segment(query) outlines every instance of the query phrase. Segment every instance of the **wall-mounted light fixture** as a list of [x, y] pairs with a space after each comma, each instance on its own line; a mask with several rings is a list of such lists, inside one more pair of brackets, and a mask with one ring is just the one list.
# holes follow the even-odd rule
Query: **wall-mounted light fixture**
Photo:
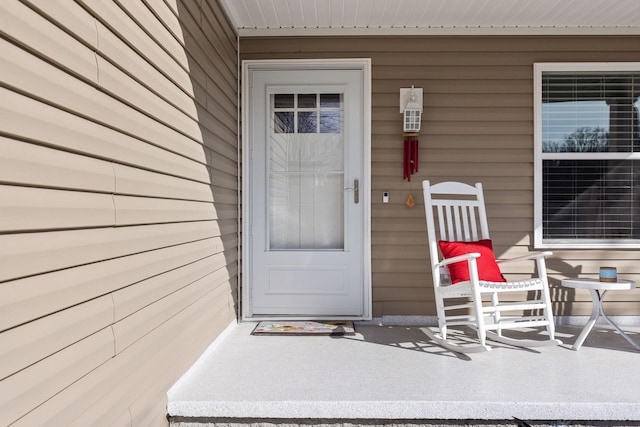
[[421, 125], [421, 117], [423, 109], [422, 105], [423, 97], [423, 89], [412, 86], [411, 88], [400, 88], [400, 113], [403, 113], [403, 137], [404, 141], [403, 178], [411, 182], [411, 175], [418, 171], [418, 138]]
[[412, 86], [411, 88], [400, 88], [400, 113], [404, 113], [403, 130], [405, 132], [419, 132], [421, 124], [421, 116], [423, 109], [422, 105], [423, 95], [423, 89]]

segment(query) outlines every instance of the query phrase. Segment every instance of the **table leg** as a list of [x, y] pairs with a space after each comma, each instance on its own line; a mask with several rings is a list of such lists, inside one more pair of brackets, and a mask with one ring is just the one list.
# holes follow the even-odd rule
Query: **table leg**
[[620, 328], [604, 313], [602, 302], [603, 298], [607, 291], [604, 291], [600, 298], [599, 305], [600, 309], [600, 313], [610, 325], [614, 327], [618, 331], [620, 335], [628, 341], [636, 350], [640, 351], [640, 346], [636, 343]]
[[598, 317], [602, 315], [606, 321], [618, 331], [620, 335], [628, 341], [636, 350], [640, 351], [640, 345], [636, 343], [620, 328], [604, 313], [603, 304], [603, 300], [607, 292], [606, 290], [601, 293], [597, 290], [589, 289], [591, 294], [593, 303], [592, 312], [590, 317], [577, 339], [572, 348], [574, 351], [579, 349], [597, 321]]
[[582, 345], [584, 341], [592, 329], [596, 322], [598, 317], [602, 311], [601, 306], [601, 296], [597, 290], [589, 289], [592, 297], [592, 303], [593, 303], [591, 316], [572, 347], [573, 350], [578, 350]]

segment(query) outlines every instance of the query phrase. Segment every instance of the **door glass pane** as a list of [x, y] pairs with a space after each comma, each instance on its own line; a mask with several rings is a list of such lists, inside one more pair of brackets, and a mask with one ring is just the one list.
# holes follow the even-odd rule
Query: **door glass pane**
[[274, 121], [274, 133], [294, 133], [295, 129], [294, 116], [293, 112], [275, 112]]
[[300, 111], [298, 114], [298, 133], [307, 133], [312, 134], [317, 132], [317, 112], [313, 111], [313, 112]]
[[275, 95], [274, 96], [274, 104], [275, 108], [293, 108], [294, 106], [294, 99], [295, 99], [293, 94], [277, 94]]
[[[268, 204], [269, 244], [271, 250], [313, 249], [340, 250], [344, 248], [344, 167], [343, 102], [341, 94], [329, 94], [330, 103], [315, 102], [326, 94], [306, 94], [297, 96], [297, 105], [286, 106], [277, 99], [288, 99], [285, 93], [271, 96], [271, 111], [272, 123], [268, 151]], [[283, 123], [298, 123], [294, 128]], [[320, 127], [317, 120], [320, 116]]]
[[298, 108], [316, 108], [316, 106], [317, 94], [299, 94], [298, 97]]
[[341, 111], [320, 111], [320, 133], [340, 133], [342, 128], [341, 117]]
[[320, 94], [320, 104], [321, 108], [341, 108], [342, 100], [342, 94]]

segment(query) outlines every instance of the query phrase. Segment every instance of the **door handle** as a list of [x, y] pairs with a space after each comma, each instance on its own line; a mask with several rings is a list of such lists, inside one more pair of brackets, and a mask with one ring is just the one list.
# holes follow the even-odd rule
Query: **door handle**
[[345, 187], [345, 190], [353, 190], [354, 192], [354, 203], [357, 204], [359, 203], [359, 181], [358, 179], [354, 179], [354, 186], [352, 187]]
[[357, 204], [359, 203], [359, 181], [358, 179], [354, 179], [354, 203]]

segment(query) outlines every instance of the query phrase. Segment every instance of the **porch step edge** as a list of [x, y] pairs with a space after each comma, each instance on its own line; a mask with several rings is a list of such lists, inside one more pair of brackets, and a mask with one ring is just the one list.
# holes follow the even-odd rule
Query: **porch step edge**
[[344, 401], [246, 401], [242, 402], [208, 401], [169, 401], [168, 412], [171, 417], [211, 419], [216, 418], [239, 419], [279, 419], [300, 422], [317, 419], [326, 420], [447, 420], [456, 419], [499, 420], [512, 419], [514, 415], [524, 419], [541, 420], [573, 420], [577, 421], [600, 420], [618, 421], [637, 420], [640, 412], [640, 403], [632, 402], [573, 402], [569, 400], [562, 402], [551, 401], [541, 402], [509, 402], [487, 401], [444, 401], [432, 400], [410, 401], [366, 401], [362, 400]]
[[525, 426], [536, 427], [625, 427], [640, 426], [640, 421], [627, 421], [623, 423], [604, 420], [584, 421], [575, 422], [566, 420], [551, 421], [547, 420], [529, 420], [523, 421], [516, 419], [502, 420], [391, 420], [294, 420], [254, 419], [181, 419], [177, 418], [170, 420], [170, 427], [457, 427], [499, 427], [516, 426], [521, 427]]

